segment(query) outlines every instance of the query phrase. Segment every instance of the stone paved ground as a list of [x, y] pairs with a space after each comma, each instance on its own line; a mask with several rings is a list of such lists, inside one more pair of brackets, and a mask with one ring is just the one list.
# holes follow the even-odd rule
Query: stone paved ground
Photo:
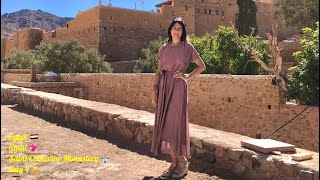
[[[19, 106], [11, 105], [1, 105], [1, 179], [78, 179], [137, 180], [147, 180], [156, 179], [162, 171], [169, 166], [168, 157], [160, 158], [154, 157], [147, 149], [129, 142], [124, 142], [119, 139], [108, 137], [65, 124], [58, 119], [43, 116]], [[60, 162], [9, 162], [10, 155], [23, 157], [24, 156], [28, 157], [33, 154], [35, 157], [40, 155], [62, 157]], [[100, 157], [105, 156], [109, 158], [107, 163], [103, 164], [90, 162], [64, 162], [63, 156], [68, 154], [75, 156], [95, 156]], [[191, 170], [188, 175], [184, 179], [194, 180], [221, 179], [232, 179], [227, 177], [223, 178], [201, 172], [197, 170], [196, 165], [191, 165]], [[19, 134], [26, 134], [35, 133], [39, 134], [39, 139], [32, 140], [28, 139], [20, 143], [15, 143], [8, 139], [10, 133]], [[33, 152], [29, 149], [22, 152], [9, 152], [10, 145], [26, 145], [33, 142], [37, 145], [37, 149]], [[31, 167], [28, 173], [24, 172], [20, 175], [9, 171], [9, 166], [20, 167]], [[37, 167], [39, 171], [33, 171], [33, 167]]]

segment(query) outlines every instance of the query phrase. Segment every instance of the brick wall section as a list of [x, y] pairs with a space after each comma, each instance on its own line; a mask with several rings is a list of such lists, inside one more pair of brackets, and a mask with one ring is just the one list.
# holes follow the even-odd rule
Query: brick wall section
[[[200, 75], [188, 81], [189, 90], [189, 122], [200, 125], [251, 137], [255, 137], [256, 133], [261, 132], [263, 138], [298, 114], [305, 106], [283, 105], [279, 106], [279, 97], [277, 87], [271, 84], [272, 76], [242, 76], [220, 75]], [[102, 73], [98, 74], [83, 74], [75, 75], [62, 74], [62, 81], [69, 81], [78, 82], [79, 86], [83, 88], [85, 99], [116, 104], [130, 108], [154, 112], [151, 102], [151, 86], [154, 78], [154, 74], [119, 74]], [[311, 107], [291, 123], [284, 128], [286, 130], [304, 117], [296, 126], [279, 138], [277, 138], [283, 131], [278, 132], [270, 138], [293, 144], [299, 147], [314, 151], [319, 152], [319, 107]], [[26, 80], [31, 76], [7, 74], [4, 79], [4, 83], [8, 83], [15, 80]]]
[[[192, 163], [198, 163], [200, 168], [207, 169], [213, 168], [225, 170], [232, 173], [237, 177], [253, 180], [260, 179], [295, 179], [302, 180], [306, 179], [315, 180], [319, 178], [319, 154], [312, 151], [313, 159], [302, 162], [293, 162], [288, 154], [283, 154], [279, 156], [272, 155], [255, 152], [244, 148], [240, 146], [240, 141], [250, 139], [251, 138], [231, 133], [221, 131], [201, 126], [190, 124], [190, 135], [191, 141]], [[133, 141], [150, 149], [153, 128], [154, 114], [142, 111], [127, 108], [116, 105], [73, 98], [44, 92], [40, 92], [25, 88], [20, 89], [12, 85], [1, 84], [1, 103], [17, 103], [23, 106], [45, 114], [59, 117], [68, 122], [73, 123], [105, 133], [112, 136], [120, 136], [127, 140]], [[297, 148], [297, 153], [310, 152], [306, 150]]]

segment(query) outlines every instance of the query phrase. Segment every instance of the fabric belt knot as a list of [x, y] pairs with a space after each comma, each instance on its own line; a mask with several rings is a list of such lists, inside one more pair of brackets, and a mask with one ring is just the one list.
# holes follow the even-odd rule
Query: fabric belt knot
[[162, 70], [160, 73], [161, 77], [162, 76], [166, 74], [170, 74], [173, 75], [174, 73], [174, 71], [172, 71]]

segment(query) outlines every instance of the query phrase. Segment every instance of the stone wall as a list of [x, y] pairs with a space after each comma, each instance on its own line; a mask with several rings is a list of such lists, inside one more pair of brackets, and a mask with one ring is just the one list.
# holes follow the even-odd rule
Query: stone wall
[[[84, 11], [77, 14], [75, 19], [68, 22], [65, 27], [57, 29], [52, 32], [42, 32], [42, 29], [37, 32], [33, 29], [18, 31], [12, 38], [2, 42], [1, 51], [6, 53], [2, 56], [8, 56], [13, 48], [17, 48], [23, 50], [27, 50], [34, 47], [43, 39], [47, 39], [53, 42], [58, 41], [64, 41], [72, 39], [78, 39], [86, 48], [95, 48], [102, 54], [106, 55], [106, 60], [110, 62], [125, 60], [127, 61], [135, 59], [143, 58], [141, 51], [150, 41], [158, 38], [159, 36], [166, 37], [168, 25], [173, 18], [179, 16], [183, 17], [187, 27], [186, 27], [188, 34], [194, 33], [197, 36], [201, 36], [207, 33], [211, 33], [218, 28], [219, 25], [230, 26], [230, 21], [235, 25], [236, 16], [239, 10], [236, 0], [173, 0], [168, 2], [171, 2], [160, 7], [160, 12], [151, 12], [121, 8], [109, 6], [97, 6]], [[273, 14], [276, 9], [275, 5], [271, 3], [259, 2], [257, 0], [257, 13], [256, 18], [260, 36], [266, 39], [266, 33], [270, 31], [271, 25], [274, 21]], [[279, 41], [288, 37], [298, 32], [284, 26], [279, 23]]]
[[83, 98], [83, 96], [80, 96], [84, 93], [83, 92], [82, 88], [77, 87], [77, 83], [73, 82], [29, 82], [15, 81], [11, 81], [11, 84], [15, 86], [24, 87], [33, 89], [37, 91], [40, 91], [52, 93], [59, 94], [67, 96], [79, 98]]
[[195, 3], [195, 29], [196, 27], [195, 35], [198, 36], [202, 36], [206, 33], [212, 33], [217, 29], [219, 25], [227, 26], [231, 26], [231, 21], [235, 26], [236, 14], [239, 12], [237, 2], [236, 0], [226, 0], [222, 1], [218, 0], [211, 1], [213, 0], [196, 0]]
[[294, 66], [298, 64], [296, 60], [293, 56], [293, 53], [297, 52], [302, 50], [301, 44], [298, 42], [279, 42], [279, 46], [281, 50], [281, 54], [283, 59], [283, 69], [284, 73], [286, 76], [290, 73], [289, 68]]
[[298, 31], [293, 29], [293, 28], [286, 27], [283, 23], [279, 22], [277, 22], [274, 18], [274, 14], [277, 9], [278, 8], [274, 5], [276, 4], [269, 3], [265, 3], [264, 1], [262, 2], [256, 2], [257, 10], [256, 19], [259, 32], [259, 36], [263, 39], [267, 39], [267, 33], [270, 33], [272, 25], [273, 24], [277, 23], [278, 25], [278, 41], [281, 41], [287, 38], [299, 33]]
[[17, 50], [22, 50], [26, 51], [27, 50], [34, 49], [36, 45], [38, 45], [41, 41], [43, 38], [43, 32], [45, 32], [41, 29], [33, 28], [27, 28], [29, 29], [24, 28], [17, 31], [11, 38], [7, 39], [2, 39], [1, 48], [1, 56], [2, 58], [8, 56], [14, 48], [19, 49]]
[[[257, 133], [261, 133], [263, 138], [288, 121], [301, 111], [306, 106], [280, 105], [279, 100], [278, 88], [270, 82], [274, 76], [244, 76], [222, 75], [200, 75], [188, 81], [189, 90], [189, 122], [200, 125], [247, 136], [254, 137]], [[80, 86], [85, 89], [84, 94], [84, 98], [90, 100], [111, 103], [131, 108], [153, 112], [154, 110], [151, 103], [151, 86], [153, 82], [154, 74], [121, 74], [101, 73], [99, 74], [80, 74], [76, 75], [62, 74], [62, 81], [71, 81], [78, 82]], [[299, 147], [314, 151], [319, 151], [319, 128], [319, 107], [311, 107], [298, 118], [288, 125], [285, 130], [289, 128], [297, 122], [300, 118], [304, 117], [299, 123], [282, 136], [278, 138], [282, 131], [276, 133], [270, 138], [293, 144]], [[9, 83], [14, 80], [24, 80], [31, 77], [28, 76], [7, 74], [4, 79], [4, 83]], [[309, 131], [304, 131], [307, 126]]]
[[53, 33], [51, 32], [46, 32], [44, 35], [44, 39], [46, 39], [52, 42], [61, 41], [66, 41], [71, 39], [75, 39], [79, 40], [81, 44], [88, 48], [94, 48], [98, 50], [99, 50], [99, 35], [101, 31], [99, 22], [100, 12], [99, 8], [98, 7], [94, 7], [83, 12], [78, 13], [75, 19], [72, 20], [67, 23], [65, 27], [57, 29]]
[[150, 12], [125, 9], [106, 6], [102, 6], [100, 9], [100, 27], [99, 46], [99, 50], [102, 54], [106, 54], [106, 57], [109, 62], [118, 61], [122, 60], [127, 61], [143, 57], [141, 50], [147, 46], [149, 42], [156, 39], [160, 36], [165, 37], [166, 35], [166, 28], [168, 27], [163, 25], [168, 23], [170, 19], [164, 15], [159, 13]]
[[113, 69], [113, 73], [132, 73], [134, 68], [138, 61], [139, 60], [133, 60], [131, 61], [122, 61], [114, 62], [110, 62], [111, 66]]
[[[298, 148], [292, 154], [284, 153], [280, 155], [276, 155], [261, 153], [244, 148], [239, 144], [243, 140], [248, 140], [252, 138], [221, 131], [197, 125], [189, 124], [190, 134], [191, 156], [190, 163], [203, 172], [211, 173], [215, 170], [220, 173], [223, 172], [231, 173], [234, 179], [246, 179], [250, 180], [265, 179], [298, 180], [315, 180], [319, 179], [319, 154]], [[37, 91], [25, 88], [20, 88], [5, 84], [1, 84], [1, 104], [8, 103], [16, 103], [29, 109], [51, 116], [55, 116], [68, 123], [74, 124], [106, 134], [109, 136], [117, 136], [144, 146], [150, 149], [154, 124], [154, 114], [143, 111], [136, 110], [116, 105], [79, 99], [70, 97]], [[297, 153], [312, 153], [313, 159], [301, 162], [293, 161], [290, 155]]]

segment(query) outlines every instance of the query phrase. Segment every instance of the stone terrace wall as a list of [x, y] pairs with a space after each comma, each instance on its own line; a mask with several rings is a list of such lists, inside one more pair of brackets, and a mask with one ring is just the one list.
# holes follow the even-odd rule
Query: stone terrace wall
[[124, 61], [110, 62], [111, 66], [113, 70], [113, 73], [132, 73], [134, 68], [138, 61], [139, 60], [134, 60], [130, 61]]
[[[220, 75], [200, 75], [188, 81], [189, 90], [189, 122], [200, 125], [251, 137], [255, 137], [256, 133], [260, 132], [263, 138], [288, 121], [307, 106], [279, 105], [279, 101], [278, 88], [270, 83], [273, 76], [242, 76]], [[153, 112], [154, 110], [151, 104], [151, 86], [154, 78], [154, 74], [81, 74], [73, 76], [66, 74], [62, 74], [63, 81], [71, 81], [78, 82], [85, 90], [84, 98], [90, 100], [111, 103], [131, 108]], [[269, 138], [293, 144], [299, 147], [314, 151], [319, 152], [319, 107], [312, 107], [284, 128], [284, 130], [288, 129], [299, 121], [299, 123], [279, 138], [277, 138], [284, 132], [280, 131]], [[23, 80], [29, 78], [22, 75], [13, 75], [7, 74], [4, 79], [4, 83], [9, 83], [14, 80]]]
[[[248, 180], [267, 179], [296, 180], [314, 180], [319, 179], [319, 154], [312, 152], [313, 159], [300, 162], [292, 161], [289, 154], [274, 155], [255, 152], [241, 147], [240, 140], [247, 140], [251, 138], [235, 134], [212, 129], [201, 126], [190, 124], [191, 154], [191, 164], [198, 167], [203, 171], [209, 172], [215, 171], [232, 173], [235, 179], [243, 178]], [[123, 107], [117, 105], [78, 99], [70, 97], [37, 91], [25, 88], [20, 88], [5, 84], [1, 84], [1, 104], [6, 103], [17, 103], [25, 107], [45, 114], [59, 117], [64, 121], [77, 124], [81, 126], [113, 136], [118, 136], [145, 146], [150, 150], [150, 146], [154, 124], [154, 114], [143, 111], [136, 110]], [[311, 153], [302, 149], [296, 148], [297, 153]]]

